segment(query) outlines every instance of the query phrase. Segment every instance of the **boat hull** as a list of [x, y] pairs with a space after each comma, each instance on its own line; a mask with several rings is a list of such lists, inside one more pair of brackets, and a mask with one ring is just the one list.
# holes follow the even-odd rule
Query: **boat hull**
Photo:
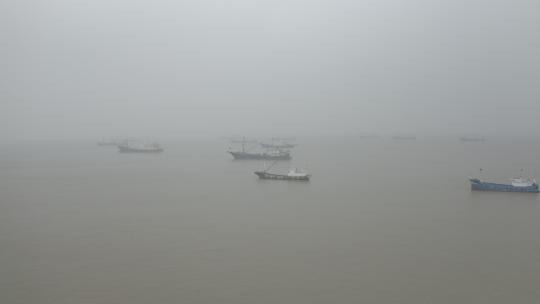
[[233, 159], [244, 160], [290, 160], [291, 158], [290, 154], [288, 153], [276, 155], [269, 154], [263, 153], [257, 153], [237, 152], [228, 152], [235, 158]]
[[521, 187], [517, 187], [510, 184], [505, 184], [493, 183], [483, 182], [477, 179], [471, 179], [470, 182], [471, 186], [471, 190], [478, 191], [486, 191], [505, 192], [509, 192], [532, 193], [539, 193], [539, 188], [537, 184], [529, 186]]
[[259, 178], [260, 179], [279, 180], [300, 181], [309, 181], [310, 177], [309, 175], [301, 176], [293, 176], [277, 174], [268, 173], [263, 171], [257, 171], [253, 173], [256, 174]]

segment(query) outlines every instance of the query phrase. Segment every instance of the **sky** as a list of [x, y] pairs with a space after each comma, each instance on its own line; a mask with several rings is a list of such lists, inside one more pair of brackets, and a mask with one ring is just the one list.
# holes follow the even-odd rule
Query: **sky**
[[521, 0], [226, 0], [92, 0], [2, 0], [0, 7], [0, 139], [97, 138], [122, 135], [162, 138], [247, 135], [257, 136], [377, 133], [538, 135], [540, 98], [540, 2]]

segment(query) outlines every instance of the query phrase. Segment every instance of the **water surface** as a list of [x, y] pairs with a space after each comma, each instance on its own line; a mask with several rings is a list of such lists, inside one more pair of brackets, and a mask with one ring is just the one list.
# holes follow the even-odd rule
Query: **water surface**
[[540, 237], [540, 210], [537, 196], [529, 194], [470, 192], [465, 180], [482, 166], [485, 177], [505, 178], [518, 174], [521, 167], [528, 175], [540, 174], [540, 142], [494, 140], [481, 143], [464, 143], [452, 138], [395, 141], [388, 139], [365, 140], [351, 138], [299, 139], [300, 145], [293, 152], [293, 162], [275, 165], [273, 171], [286, 171], [290, 165], [306, 168], [314, 175], [311, 182], [258, 181], [253, 173], [264, 165], [257, 161], [232, 161], [226, 150], [229, 144], [221, 140], [163, 141], [165, 152], [161, 154], [118, 154], [114, 147], [99, 147], [92, 142], [35, 142], [3, 144], [0, 154], [0, 286], [2, 303], [48, 304], [89, 303], [269, 303], [536, 303], [540, 298]]

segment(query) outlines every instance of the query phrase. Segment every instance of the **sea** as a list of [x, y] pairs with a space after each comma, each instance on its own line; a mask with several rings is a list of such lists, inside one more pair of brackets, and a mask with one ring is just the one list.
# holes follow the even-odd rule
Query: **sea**
[[0, 143], [0, 302], [8, 304], [140, 304], [156, 303], [218, 304], [251, 304], [380, 303], [384, 304], [459, 303], [540, 303], [540, 202], [537, 194], [472, 192], [468, 184], [469, 175], [504, 182], [514, 176], [540, 176], [540, 140], [503, 138], [478, 142], [460, 142], [457, 137], [420, 137], [416, 140], [393, 140], [389, 137], [363, 139], [355, 136], [312, 136], [297, 139], [298, 146], [292, 150], [292, 161], [273, 164], [271, 172], [287, 172], [290, 167], [303, 168], [313, 175], [310, 182], [260, 180], [252, 173], [271, 165], [262, 161], [235, 161], [226, 151], [233, 145], [221, 138], [161, 140], [165, 152], [158, 154], [120, 154], [116, 148], [99, 146], [93, 140], [21, 141]]

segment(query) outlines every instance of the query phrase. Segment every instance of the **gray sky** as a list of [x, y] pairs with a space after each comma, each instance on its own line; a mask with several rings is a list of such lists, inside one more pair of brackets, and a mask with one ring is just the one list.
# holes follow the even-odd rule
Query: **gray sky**
[[0, 4], [0, 138], [70, 138], [118, 135], [165, 137], [242, 135], [402, 132], [413, 133], [537, 134], [540, 105], [540, 2], [521, 0], [375, 0], [355, 1], [333, 0], [144, 0], [2, 0]]

